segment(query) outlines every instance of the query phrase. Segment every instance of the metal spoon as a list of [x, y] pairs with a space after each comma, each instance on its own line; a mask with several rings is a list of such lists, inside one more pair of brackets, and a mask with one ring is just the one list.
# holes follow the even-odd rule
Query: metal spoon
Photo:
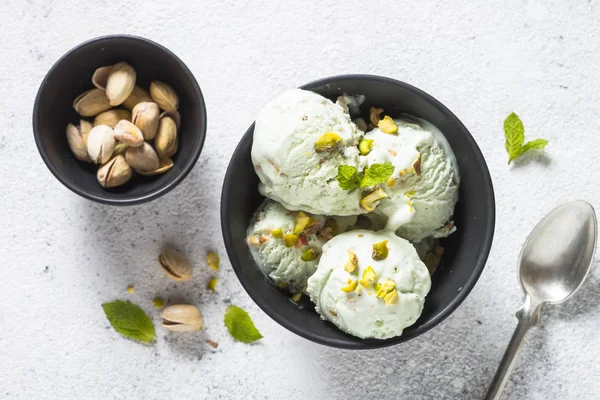
[[524, 339], [529, 329], [539, 323], [542, 306], [547, 303], [558, 304], [568, 299], [579, 289], [589, 272], [593, 260], [597, 238], [597, 224], [594, 209], [588, 202], [577, 200], [560, 205], [542, 219], [531, 233], [525, 243], [520, 256], [519, 276], [522, 287], [526, 294], [525, 303], [517, 313], [518, 324], [486, 396], [485, 400], [498, 400], [511, 372], [514, 367]]

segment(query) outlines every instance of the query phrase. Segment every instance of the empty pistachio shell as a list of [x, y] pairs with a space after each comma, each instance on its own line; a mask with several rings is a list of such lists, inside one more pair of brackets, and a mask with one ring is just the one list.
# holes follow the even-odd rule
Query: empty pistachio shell
[[200, 311], [197, 307], [190, 305], [173, 305], [166, 308], [161, 312], [161, 317], [162, 321], [161, 326], [172, 331], [183, 332], [190, 332], [200, 330], [203, 325], [203, 319]]
[[111, 108], [112, 107], [103, 90], [95, 88], [83, 93], [76, 98], [73, 103], [73, 107], [81, 116], [88, 117], [94, 116]]
[[106, 94], [111, 106], [116, 106], [122, 104], [127, 99], [134, 89], [136, 80], [136, 73], [132, 66], [124, 62], [120, 62], [115, 64], [110, 71], [106, 84]]
[[87, 146], [88, 155], [92, 161], [97, 164], [103, 164], [109, 161], [115, 149], [116, 143], [113, 130], [108, 125], [98, 125], [93, 128], [88, 135]]
[[84, 137], [82, 134], [80, 126], [75, 126], [69, 123], [66, 129], [66, 135], [69, 146], [77, 159], [81, 161], [92, 162], [88, 154], [86, 142]]
[[179, 104], [179, 100], [177, 95], [172, 87], [165, 83], [160, 81], [152, 81], [150, 85], [150, 95], [154, 102], [158, 104], [160, 108], [166, 111], [174, 111], [178, 109]]
[[138, 103], [143, 102], [152, 102], [152, 100], [147, 90], [146, 90], [139, 86], [135, 86], [132, 92], [123, 103], [123, 107], [131, 111]]
[[126, 152], [125, 155], [126, 160], [131, 167], [137, 172], [155, 171], [159, 166], [159, 158], [155, 151], [150, 144], [143, 142], [142, 146], [136, 147], [129, 147]]
[[133, 109], [131, 115], [131, 120], [133, 124], [139, 128], [142, 133], [145, 140], [151, 140], [155, 138], [158, 128], [160, 111], [158, 105], [152, 102], [139, 102]]
[[185, 281], [191, 278], [192, 272], [192, 265], [186, 257], [178, 251], [171, 248], [164, 248], [159, 255], [159, 264], [165, 274], [170, 278], [176, 281]]
[[111, 109], [113, 110], [108, 110], [97, 115], [94, 120], [94, 125], [106, 125], [114, 128], [120, 120], [130, 120], [132, 115], [130, 111], [123, 109]]
[[156, 149], [159, 154], [164, 157], [171, 157], [177, 152], [178, 146], [177, 129], [175, 121], [170, 117], [166, 116], [159, 120], [159, 124], [154, 143]]
[[92, 77], [92, 82], [95, 87], [101, 89], [101, 90], [105, 90], [109, 74], [112, 68], [112, 65], [108, 66], [104, 66], [96, 69]]
[[102, 166], [97, 173], [97, 179], [101, 186], [105, 188], [110, 188], [119, 186], [125, 184], [132, 177], [132, 170], [131, 168], [122, 155], [118, 155]]
[[156, 170], [150, 171], [135, 171], [137, 172], [141, 175], [150, 176], [156, 175], [164, 173], [170, 169], [173, 165], [173, 161], [171, 159], [167, 158], [159, 158], [159, 166]]
[[180, 129], [181, 122], [181, 118], [180, 113], [176, 110], [172, 111], [164, 111], [160, 114], [159, 119], [161, 119], [166, 116], [168, 116], [172, 118], [175, 122], [178, 130]]
[[120, 120], [114, 128], [114, 133], [115, 137], [118, 141], [126, 144], [131, 147], [136, 147], [141, 146], [144, 142], [144, 138], [142, 132], [134, 124], [129, 121], [125, 120]]

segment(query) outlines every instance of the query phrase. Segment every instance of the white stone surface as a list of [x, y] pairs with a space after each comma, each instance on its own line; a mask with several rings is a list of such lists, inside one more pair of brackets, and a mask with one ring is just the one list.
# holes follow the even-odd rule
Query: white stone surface
[[[0, 5], [1, 58], [0, 63], [0, 269], [0, 399], [348, 399], [364, 393], [378, 399], [481, 399], [517, 322], [513, 315], [523, 299], [516, 277], [516, 263], [521, 244], [538, 219], [556, 204], [572, 198], [588, 199], [600, 210], [599, 118], [600, 82], [600, 3], [592, 1], [343, 1], [100, 1], [3, 0]], [[281, 91], [322, 77], [346, 73], [371, 73], [393, 77], [416, 85], [445, 103], [471, 130], [489, 164], [497, 196], [497, 230], [490, 259], [480, 281], [462, 306], [441, 325], [412, 342], [383, 350], [355, 352], [324, 348], [287, 332], [259, 310], [245, 294], [224, 256], [218, 295], [207, 294], [203, 288], [210, 274], [203, 261], [205, 250], [215, 248], [224, 255], [218, 210], [222, 180], [231, 152], [261, 106]], [[207, 102], [209, 122], [206, 146], [194, 171], [176, 190], [148, 205], [116, 209], [92, 203], [72, 194], [50, 174], [37, 152], [32, 135], [31, 114], [34, 97], [45, 73], [61, 55], [82, 41], [99, 35], [122, 32], [142, 35], [169, 47], [185, 61], [200, 82]], [[582, 289], [569, 303], [546, 309], [542, 327], [532, 333], [506, 390], [505, 399], [593, 399], [600, 393], [600, 339], [600, 273], [596, 267]], [[157, 318], [150, 301], [156, 294], [201, 305], [206, 329], [195, 335], [167, 334], [159, 329], [157, 344], [148, 348], [118, 336], [110, 327], [99, 305], [115, 298], [131, 299]], [[550, 139], [546, 159], [507, 163], [501, 123], [512, 110], [523, 118], [528, 136]], [[247, 309], [266, 338], [250, 347], [232, 340], [221, 323], [224, 310], [229, 301]], [[192, 282], [172, 283], [157, 271], [156, 254], [164, 243], [174, 244], [190, 256], [197, 265]], [[209, 338], [220, 343], [216, 351], [204, 344]], [[131, 296], [124, 291], [129, 283], [137, 288]]]

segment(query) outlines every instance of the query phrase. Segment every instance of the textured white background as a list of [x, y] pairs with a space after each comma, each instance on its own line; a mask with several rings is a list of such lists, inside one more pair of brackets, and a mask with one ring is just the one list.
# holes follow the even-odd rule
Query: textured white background
[[[519, 247], [539, 218], [558, 203], [576, 197], [589, 200], [600, 209], [599, 121], [600, 87], [600, 4], [595, 1], [337, 1], [213, 1], [97, 1], [3, 0], [0, 5], [0, 265], [0, 399], [344, 399], [367, 396], [379, 399], [481, 399], [517, 322], [513, 316], [523, 297], [515, 275]], [[371, 73], [401, 79], [425, 90], [447, 105], [472, 132], [489, 164], [497, 195], [497, 229], [489, 262], [479, 282], [462, 306], [441, 325], [410, 343], [378, 351], [352, 352], [321, 347], [285, 331], [257, 308], [242, 289], [224, 256], [218, 294], [207, 294], [204, 289], [209, 273], [204, 261], [205, 250], [214, 248], [224, 255], [218, 211], [222, 179], [232, 150], [263, 104], [281, 91], [322, 77], [346, 73]], [[123, 208], [105, 207], [77, 197], [55, 180], [42, 162], [34, 143], [30, 121], [34, 97], [45, 73], [62, 54], [86, 39], [109, 33], [137, 33], [167, 46], [185, 61], [199, 82], [207, 102], [209, 124], [206, 144], [197, 166], [184, 182], [163, 198], [142, 206]], [[542, 327], [532, 334], [506, 390], [506, 399], [592, 399], [600, 390], [600, 336], [600, 273], [596, 268], [579, 293], [564, 305], [546, 309]], [[205, 317], [205, 331], [190, 335], [167, 334], [159, 329], [156, 344], [149, 348], [122, 338], [110, 328], [100, 304], [116, 298], [129, 298], [157, 318], [150, 301], [155, 295], [199, 304]], [[501, 123], [512, 110], [522, 116], [528, 136], [550, 139], [546, 159], [526, 159], [507, 167]], [[230, 302], [247, 308], [266, 338], [251, 347], [232, 341], [222, 324], [223, 311]], [[157, 269], [156, 254], [165, 242], [181, 248], [196, 264], [193, 281], [180, 284], [167, 281]], [[204, 344], [209, 338], [220, 343], [216, 351]], [[132, 296], [124, 291], [129, 283], [137, 288]]]

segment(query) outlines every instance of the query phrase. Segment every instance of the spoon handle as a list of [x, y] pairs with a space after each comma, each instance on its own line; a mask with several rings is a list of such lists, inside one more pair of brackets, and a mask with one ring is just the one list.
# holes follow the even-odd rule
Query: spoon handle
[[541, 304], [532, 304], [530, 297], [527, 296], [524, 304], [520, 310], [516, 314], [519, 321], [508, 346], [506, 350], [485, 398], [485, 400], [499, 400], [510, 374], [515, 365], [525, 337], [530, 328], [534, 327], [539, 323], [540, 319]]

